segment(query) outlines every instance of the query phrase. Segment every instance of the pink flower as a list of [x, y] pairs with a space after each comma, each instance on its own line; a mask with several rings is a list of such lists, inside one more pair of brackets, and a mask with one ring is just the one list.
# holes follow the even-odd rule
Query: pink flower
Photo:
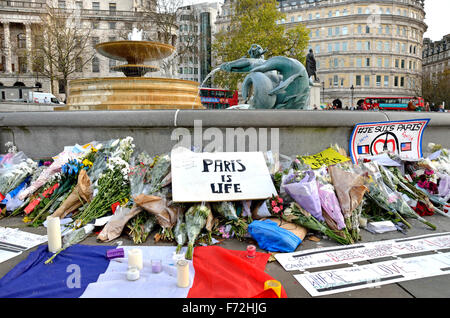
[[272, 208], [273, 207], [275, 207], [277, 203], [275, 202], [277, 201], [271, 201]]
[[283, 203], [283, 199], [280, 197], [278, 197], [278, 201], [279, 203]]
[[279, 206], [280, 210], [283, 210], [283, 205], [281, 205]]
[[425, 170], [425, 175], [426, 175], [430, 176], [434, 174], [434, 171], [432, 170], [427, 170], [429, 169]]
[[274, 213], [279, 213], [280, 212], [280, 208], [278, 207], [274, 207], [273, 210]]

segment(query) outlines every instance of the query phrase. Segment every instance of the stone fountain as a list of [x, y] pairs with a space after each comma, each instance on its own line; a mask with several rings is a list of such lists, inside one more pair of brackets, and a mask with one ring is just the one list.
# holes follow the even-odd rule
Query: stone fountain
[[126, 77], [110, 77], [79, 79], [71, 80], [69, 84], [68, 104], [60, 110], [128, 110], [151, 109], [203, 109], [198, 92], [199, 83], [185, 80], [153, 77], [144, 77], [145, 73], [159, 71], [158, 67], [145, 64], [163, 59], [171, 55], [176, 50], [173, 46], [157, 42], [142, 40], [142, 31], [135, 29], [128, 36], [128, 40], [106, 42], [97, 44], [95, 48], [98, 53], [111, 59], [122, 61], [128, 63], [123, 65], [115, 66], [115, 70], [123, 72]]

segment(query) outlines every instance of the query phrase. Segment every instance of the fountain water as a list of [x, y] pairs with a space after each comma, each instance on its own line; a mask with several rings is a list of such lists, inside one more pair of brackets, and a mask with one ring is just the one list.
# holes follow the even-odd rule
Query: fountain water
[[98, 53], [111, 59], [127, 62], [123, 65], [115, 66], [115, 70], [123, 72], [127, 77], [116, 77], [81, 79], [69, 81], [69, 93], [67, 105], [63, 110], [118, 110], [141, 109], [204, 109], [200, 101], [197, 82], [169, 78], [143, 77], [146, 73], [158, 71], [158, 67], [145, 64], [163, 59], [173, 54], [175, 50], [173, 46], [162, 43], [142, 40], [142, 31], [135, 29], [128, 36], [128, 40], [99, 43], [95, 47]]

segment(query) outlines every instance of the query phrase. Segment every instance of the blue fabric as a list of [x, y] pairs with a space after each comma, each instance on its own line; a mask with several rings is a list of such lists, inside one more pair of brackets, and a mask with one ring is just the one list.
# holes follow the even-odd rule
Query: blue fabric
[[[8, 193], [10, 199], [15, 197], [27, 184], [28, 182], [31, 178], [29, 177], [27, 177], [20, 185]], [[5, 199], [3, 199], [0, 203], [5, 204], [8, 202], [8, 195], [6, 195]]]
[[248, 227], [248, 231], [252, 238], [256, 240], [260, 248], [268, 251], [277, 252], [291, 252], [295, 251], [298, 246], [302, 241], [300, 237], [297, 236], [291, 232], [278, 226], [279, 225], [275, 222], [267, 219], [263, 221], [253, 221]]
[[[107, 250], [116, 248], [112, 246], [76, 245], [72, 246], [63, 251], [54, 258], [53, 263], [47, 264], [43, 264], [47, 259], [53, 255], [48, 249], [47, 243], [38, 247], [36, 251], [30, 253], [28, 257], [17, 265], [0, 280], [0, 298], [77, 298], [81, 296], [88, 285], [93, 282], [97, 281], [99, 275], [105, 272], [109, 264], [109, 260], [106, 257]], [[73, 265], [79, 265], [80, 281], [80, 286], [73, 287], [73, 281], [74, 274]]]

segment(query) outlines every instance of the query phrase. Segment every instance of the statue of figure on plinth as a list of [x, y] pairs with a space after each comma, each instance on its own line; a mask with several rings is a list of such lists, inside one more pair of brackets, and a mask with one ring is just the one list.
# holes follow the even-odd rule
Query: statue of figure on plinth
[[249, 72], [242, 84], [242, 97], [247, 100], [251, 108], [262, 109], [304, 109], [308, 107], [309, 93], [311, 83], [307, 72], [302, 63], [295, 59], [282, 56], [276, 56], [265, 60], [263, 54], [268, 50], [263, 50], [261, 46], [253, 44], [248, 52], [250, 58], [243, 57], [237, 60], [225, 63], [220, 66], [220, 69], [229, 72], [236, 72], [240, 73]]
[[310, 48], [309, 52], [306, 57], [306, 69], [309, 77], [310, 79], [313, 75], [314, 76], [314, 80], [315, 82], [319, 81], [316, 74], [316, 62], [312, 48], [311, 50]]

